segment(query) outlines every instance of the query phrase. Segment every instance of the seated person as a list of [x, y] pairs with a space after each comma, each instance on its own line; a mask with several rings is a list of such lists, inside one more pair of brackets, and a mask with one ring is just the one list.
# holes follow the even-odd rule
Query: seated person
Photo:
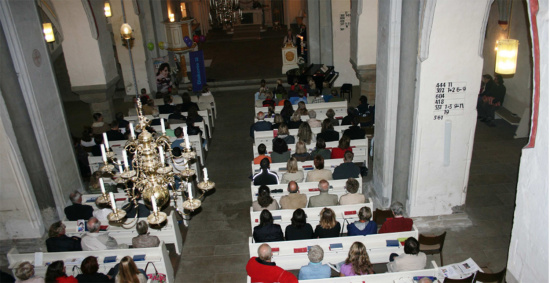
[[349, 128], [344, 131], [343, 135], [345, 135], [349, 136], [351, 140], [358, 139], [365, 139], [365, 132], [359, 125], [359, 117], [355, 116], [352, 120], [352, 124]]
[[186, 121], [187, 129], [187, 133], [189, 136], [192, 135], [199, 135], [204, 138], [202, 130], [194, 125], [195, 121], [194, 118], [190, 117], [188, 117]]
[[350, 151], [346, 151], [344, 155], [344, 163], [341, 164], [334, 169], [333, 176], [334, 179], [338, 179], [359, 178], [360, 176], [361, 171], [360, 169], [353, 161], [354, 154]]
[[142, 105], [142, 111], [143, 115], [151, 115], [158, 114], [158, 108], [155, 106], [154, 101], [153, 99], [148, 99], [145, 104]]
[[186, 118], [185, 116], [181, 114], [181, 106], [177, 105], [173, 113], [168, 116], [168, 122], [171, 124], [182, 124], [186, 122]]
[[267, 92], [265, 100], [262, 103], [263, 107], [267, 107], [270, 106], [275, 107], [275, 101], [273, 99], [273, 94], [271, 92]]
[[308, 115], [309, 113], [309, 111], [307, 109], [305, 104], [308, 102], [300, 101], [297, 103], [298, 107], [296, 111], [297, 113], [298, 111], [300, 115]]
[[133, 238], [132, 239], [132, 248], [142, 248], [157, 247], [160, 245], [160, 241], [158, 237], [149, 235], [148, 230], [148, 225], [146, 221], [142, 220], [140, 220], [136, 225], [136, 230], [138, 234], [139, 235]]
[[306, 91], [305, 87], [303, 85], [299, 84], [299, 81], [297, 77], [295, 77], [293, 81], [293, 83], [291, 87], [290, 88], [291, 91], [296, 92], [302, 92]]
[[363, 235], [363, 236], [377, 233], [377, 226], [376, 222], [370, 220], [372, 216], [371, 208], [365, 206], [361, 208], [357, 214], [359, 218], [359, 221], [356, 221], [347, 225], [348, 236], [354, 236]]
[[106, 123], [104, 122], [104, 118], [101, 113], [94, 113], [93, 116], [94, 123], [91, 125], [92, 133], [95, 135], [101, 135], [101, 134], [110, 130], [110, 126]]
[[317, 225], [314, 234], [314, 238], [320, 238], [339, 237], [340, 235], [341, 226], [339, 222], [336, 221], [336, 217], [334, 211], [329, 208], [323, 208], [321, 211], [319, 225]]
[[299, 208], [294, 211], [291, 220], [291, 225], [288, 225], [285, 230], [285, 240], [294, 240], [313, 239], [313, 229], [311, 225], [306, 222], [307, 215], [305, 213], [303, 209]]
[[283, 233], [279, 224], [273, 224], [273, 217], [269, 210], [265, 209], [260, 213], [260, 224], [254, 228], [253, 235], [254, 241], [257, 243], [263, 242], [284, 241]]
[[257, 131], [271, 131], [272, 129], [272, 125], [270, 122], [264, 121], [265, 116], [264, 112], [260, 111], [257, 115], [256, 117], [258, 121], [253, 124], [250, 128], [250, 135], [253, 139], [254, 137], [254, 132]]
[[286, 142], [282, 139], [280, 138], [276, 138], [273, 140], [273, 144], [272, 148], [273, 150], [270, 155], [273, 163], [278, 163], [287, 162], [290, 158], [290, 151], [288, 150], [288, 146]]
[[324, 158], [320, 155], [316, 155], [314, 158], [314, 163], [315, 169], [311, 170], [307, 173], [306, 182], [314, 182], [324, 180], [331, 180], [333, 179], [331, 170], [325, 169], [324, 168]]
[[289, 143], [290, 144], [294, 144], [295, 142], [295, 137], [289, 134], [289, 130], [287, 125], [284, 122], [280, 124], [277, 129], [277, 134], [276, 138], [280, 138], [284, 140], [288, 146]]
[[180, 104], [179, 105], [181, 109], [181, 112], [188, 112], [191, 108], [195, 107], [193, 108], [199, 109], [199, 107], [197, 103], [191, 101], [191, 98], [188, 92], [185, 92], [181, 95], [182, 99], [182, 103]]
[[117, 112], [115, 116], [115, 117], [118, 122], [118, 123], [120, 129], [125, 129], [125, 131], [129, 131], [129, 121], [128, 121], [124, 119], [124, 114], [121, 112]]
[[262, 244], [258, 249], [258, 257], [252, 257], [248, 262], [246, 266], [247, 275], [251, 277], [251, 282], [280, 282], [297, 283], [298, 279], [291, 273], [279, 267], [277, 267], [275, 263], [270, 261], [273, 256], [271, 248], [268, 244]]
[[280, 125], [285, 122], [285, 121], [283, 117], [280, 113], [276, 113], [274, 116], [274, 120], [272, 126], [273, 130], [278, 130]]
[[325, 140], [322, 138], [317, 137], [316, 146], [314, 150], [312, 151], [310, 155], [312, 159], [313, 160], [316, 155], [320, 155], [324, 159], [330, 159], [331, 155], [331, 151], [327, 149], [326, 148]]
[[331, 108], [327, 110], [325, 115], [327, 116], [327, 119], [329, 119], [331, 123], [334, 127], [339, 126], [339, 120], [337, 119], [335, 119], [335, 111]]
[[270, 190], [268, 186], [262, 185], [258, 188], [258, 194], [257, 201], [254, 201], [252, 204], [253, 211], [261, 211], [265, 209], [270, 210], [277, 210], [279, 209], [279, 205], [276, 200], [271, 197], [270, 194]]
[[288, 128], [291, 129], [298, 129], [303, 122], [302, 122], [300, 113], [296, 111], [292, 115], [289, 122], [288, 123]]
[[271, 163], [271, 157], [267, 155], [266, 154], [266, 147], [263, 143], [259, 145], [257, 149], [258, 151], [258, 156], [254, 158], [254, 164], [260, 164], [260, 161], [265, 158], [267, 158]]
[[278, 79], [277, 81], [277, 85], [274, 90], [273, 93], [275, 94], [279, 94], [283, 95], [283, 96], [287, 94], [286, 88], [283, 85], [283, 83], [281, 79]]
[[308, 207], [318, 207], [333, 206], [338, 205], [338, 196], [333, 194], [329, 194], [328, 192], [329, 188], [329, 183], [325, 180], [321, 180], [318, 185], [319, 190], [320, 192], [318, 196], [312, 196], [309, 198], [309, 202]]
[[338, 141], [339, 139], [340, 134], [336, 131], [335, 132], [334, 127], [330, 120], [328, 118], [324, 120], [323, 119], [321, 131], [317, 136], [317, 139], [321, 138], [325, 140], [325, 142]]
[[365, 195], [362, 193], [357, 193], [360, 185], [358, 181], [357, 180], [353, 178], [349, 178], [346, 182], [345, 188], [347, 192], [346, 194], [341, 196], [339, 201], [340, 205], [345, 205], [356, 204], [365, 203]]
[[93, 256], [87, 256], [82, 262], [80, 267], [82, 274], [77, 275], [76, 278], [79, 283], [82, 282], [96, 283], [101, 282], [112, 282], [112, 278], [102, 273], [98, 273], [99, 267], [97, 257]]
[[304, 89], [303, 91], [299, 91], [297, 92], [297, 96], [293, 96], [289, 98], [289, 101], [293, 104], [291, 105], [296, 105], [300, 103], [300, 102], [306, 104], [307, 104], [307, 97], [306, 92]]
[[320, 279], [326, 278], [330, 278], [331, 274], [331, 268], [327, 265], [322, 263], [324, 256], [324, 252], [322, 248], [318, 245], [314, 245], [309, 248], [308, 254], [308, 258], [310, 262], [307, 266], [302, 266], [299, 272], [299, 280]]
[[350, 138], [346, 135], [342, 135], [341, 139], [339, 141], [338, 147], [332, 149], [331, 155], [331, 159], [336, 159], [343, 158], [346, 152], [348, 151], [353, 152], [353, 151], [350, 145]]
[[66, 236], [66, 227], [61, 220], [52, 224], [49, 229], [48, 234], [49, 238], [46, 240], [47, 252], [57, 252], [78, 251], [82, 251], [81, 244], [81, 239], [77, 237], [70, 237]]
[[268, 159], [265, 158], [261, 160], [260, 165], [260, 172], [254, 175], [253, 178], [253, 184], [258, 186], [259, 185], [270, 185], [279, 184], [279, 178], [277, 174], [269, 169], [270, 163]]
[[296, 145], [295, 153], [291, 156], [294, 158], [298, 161], [303, 162], [309, 160], [310, 160], [310, 155], [307, 150], [305, 143], [301, 141], [299, 141]]
[[136, 212], [138, 218], [142, 218], [147, 217], [150, 215], [151, 211], [143, 204], [138, 202], [141, 198], [141, 195], [138, 191], [135, 195], [137, 204], [137, 208], [134, 202], [131, 198], [127, 198], [129, 202], [124, 205], [123, 204], [122, 210], [126, 211], [126, 217], [128, 218], [132, 218], [136, 217]]
[[298, 141], [303, 141], [306, 145], [310, 145], [312, 141], [315, 142], [315, 135], [313, 135], [313, 133], [309, 124], [304, 122], [299, 126], [297, 135]]
[[350, 248], [348, 255], [344, 263], [340, 269], [340, 277], [349, 276], [356, 276], [370, 274], [374, 274], [373, 267], [370, 261], [369, 256], [367, 252], [364, 244], [360, 242], [354, 242]]
[[113, 120], [110, 127], [110, 130], [106, 132], [107, 138], [110, 141], [122, 140], [126, 140], [125, 136], [121, 132], [119, 128], [119, 125], [117, 120]]
[[307, 203], [307, 197], [305, 194], [301, 194], [299, 191], [299, 187], [295, 181], [290, 181], [287, 186], [287, 190], [289, 194], [281, 197], [280, 201], [281, 209], [292, 209], [305, 208]]
[[172, 149], [178, 147], [182, 150], [185, 145], [185, 142], [183, 129], [182, 127], [178, 127], [174, 130], [174, 134], [176, 138], [172, 143], [171, 146]]
[[358, 115], [356, 115], [356, 111], [353, 107], [349, 106], [347, 110], [347, 116], [345, 116], [342, 120], [340, 125], [351, 125], [354, 117]]
[[101, 223], [97, 218], [93, 217], [87, 222], [88, 233], [82, 237], [81, 242], [81, 246], [83, 251], [94, 251], [116, 249], [118, 248], [118, 243], [114, 238], [109, 236], [108, 232], [99, 233], [100, 229]]
[[310, 126], [311, 128], [320, 127], [321, 127], [321, 121], [317, 119], [316, 118], [316, 112], [313, 110], [309, 110], [308, 113], [309, 118], [307, 122]]
[[313, 94], [314, 94], [314, 97], [312, 103], [325, 103], [325, 101], [323, 96], [319, 90], [315, 90]]
[[[100, 179], [104, 177], [111, 179], [111, 175], [108, 174], [110, 173], [105, 173], [105, 174], [101, 171], [95, 171], [92, 175], [90, 179], [89, 186], [87, 191], [91, 194], [100, 194], [102, 193], [99, 179]], [[111, 192], [116, 193], [118, 192], [117, 186], [113, 184], [108, 183], [104, 183], [104, 187], [106, 192], [107, 193]]]
[[385, 233], [390, 233], [408, 231], [412, 230], [413, 223], [412, 219], [404, 217], [404, 210], [403, 205], [399, 202], [395, 202], [391, 204], [391, 209], [394, 216], [393, 218], [388, 218], [384, 223], [380, 229], [378, 233], [380, 234]]
[[292, 181], [299, 182], [297, 183], [303, 182], [304, 178], [304, 173], [302, 170], [298, 170], [298, 167], [296, 158], [292, 157], [288, 160], [286, 168], [288, 170], [282, 175], [281, 180], [281, 184], [286, 184]]
[[398, 256], [394, 253], [390, 257], [390, 261], [387, 265], [388, 271], [392, 272], [411, 271], [424, 269], [426, 265], [427, 258], [426, 254], [420, 251], [420, 244], [414, 237], [410, 237], [405, 241], [404, 248], [405, 253]]
[[13, 278], [8, 279], [8, 277], [3, 274], [0, 278], [0, 282], [6, 283], [10, 282], [25, 283], [43, 283], [45, 282], [44, 278], [35, 275], [34, 265], [27, 261], [22, 261], [15, 269], [14, 275], [18, 279], [13, 281]]
[[159, 105], [158, 108], [160, 114], [170, 114], [174, 112], [176, 108], [175, 104], [174, 106], [172, 95], [168, 94], [163, 96], [164, 105]]
[[92, 217], [93, 213], [93, 208], [88, 205], [82, 205], [82, 195], [79, 191], [74, 191], [70, 194], [70, 198], [72, 205], [66, 207], [64, 210], [66, 216], [69, 221], [74, 221], [82, 219], [87, 220]]

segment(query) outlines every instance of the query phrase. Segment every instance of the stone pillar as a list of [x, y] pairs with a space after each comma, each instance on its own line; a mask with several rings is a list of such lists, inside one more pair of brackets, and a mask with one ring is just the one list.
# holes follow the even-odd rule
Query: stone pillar
[[354, 68], [357, 74], [357, 78], [359, 79], [360, 83], [360, 87], [361, 91], [360, 96], [366, 96], [370, 105], [376, 105], [376, 64], [370, 64], [368, 65], [355, 66]]
[[308, 55], [307, 62], [311, 64], [312, 63], [318, 64], [321, 63], [321, 39], [320, 35], [321, 27], [321, 23], [327, 20], [320, 17], [320, 1], [314, 0], [308, 0], [308, 10], [307, 12], [309, 20], [309, 24], [307, 27], [307, 43]]
[[[350, 0], [331, 0], [332, 30], [333, 62], [334, 63], [335, 71], [339, 72], [339, 76], [334, 83], [334, 87], [338, 87], [345, 83], [348, 83], [354, 85], [359, 85], [359, 81], [356, 76], [356, 74], [350, 61], [351, 15]], [[344, 21], [342, 22], [342, 16]]]
[[[37, 203], [40, 208], [44, 225], [48, 226], [54, 221], [64, 217], [63, 209], [69, 201], [68, 196], [72, 190], [84, 188], [80, 178], [71, 140], [56, 81], [43, 35], [41, 21], [34, 1], [0, 1], [0, 20], [8, 48], [3, 44], [1, 50], [9, 50], [9, 56], [12, 60], [1, 60], [2, 64], [13, 63], [13, 74], [17, 73], [17, 78], [13, 78], [14, 87], [2, 95], [10, 99], [23, 98], [10, 108], [10, 101], [6, 100], [11, 123], [17, 123], [15, 129], [25, 125], [25, 120], [30, 121], [26, 129], [18, 129], [14, 130], [19, 145], [34, 141], [38, 148], [20, 146], [25, 164], [29, 173]], [[19, 207], [21, 213], [29, 213], [30, 206], [34, 205], [30, 202], [24, 206]], [[9, 112], [23, 106], [27, 111]], [[17, 167], [17, 175], [24, 175], [23, 170]], [[29, 126], [33, 128], [31, 133], [18, 130], [28, 130]], [[25, 201], [32, 196], [26, 192]], [[25, 159], [25, 154], [31, 154], [30, 159]], [[29, 168], [36, 168], [36, 171], [30, 172]], [[13, 137], [8, 132], [8, 136], [13, 142]], [[16, 161], [12, 166], [21, 166]], [[20, 95], [16, 92], [17, 87], [20, 91]], [[1, 118], [3, 123], [8, 119]], [[10, 154], [18, 152], [14, 149]], [[42, 163], [38, 164], [29, 164], [32, 162]], [[19, 184], [18, 188], [25, 187]], [[34, 213], [29, 215], [34, 218]], [[28, 114], [28, 118], [23, 117]]]
[[483, 63], [483, 47], [486, 23], [490, 6], [490, 0], [441, 1], [431, 0], [425, 2], [421, 16], [420, 31], [416, 88], [414, 92], [414, 112], [412, 124], [413, 128], [410, 161], [407, 210], [410, 216], [429, 216], [450, 214], [460, 210], [465, 202], [477, 115], [476, 106]]

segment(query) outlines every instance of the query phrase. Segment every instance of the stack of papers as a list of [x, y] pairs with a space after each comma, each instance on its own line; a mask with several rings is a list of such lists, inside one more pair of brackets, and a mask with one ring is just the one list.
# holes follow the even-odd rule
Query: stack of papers
[[480, 270], [479, 266], [474, 262], [472, 258], [470, 258], [460, 263], [458, 263], [444, 266], [440, 268], [440, 272], [442, 272], [444, 276], [453, 279], [460, 279], [465, 278], [476, 272]]

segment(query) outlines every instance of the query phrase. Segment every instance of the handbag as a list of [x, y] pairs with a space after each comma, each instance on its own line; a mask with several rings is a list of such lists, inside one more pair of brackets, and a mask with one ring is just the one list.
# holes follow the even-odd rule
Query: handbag
[[[156, 267], [153, 262], [148, 262], [145, 269], [145, 274], [146, 272], [147, 276], [151, 283], [156, 283], [156, 282], [160, 283], [164, 283], [167, 282], [166, 278], [166, 274], [159, 273]], [[147, 272], [149, 265], [150, 264], [152, 265], [154, 269], [154, 273], [149, 273]]]

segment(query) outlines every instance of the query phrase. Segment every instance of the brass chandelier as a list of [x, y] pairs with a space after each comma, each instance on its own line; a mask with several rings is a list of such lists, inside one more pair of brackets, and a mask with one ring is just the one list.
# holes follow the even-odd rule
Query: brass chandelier
[[[114, 152], [110, 148], [105, 134], [101, 149], [104, 163], [100, 170], [113, 176], [116, 182], [123, 185], [129, 200], [137, 210], [139, 197], [142, 196], [144, 203], [153, 212], [146, 218], [151, 227], [161, 227], [166, 223], [167, 217], [166, 213], [159, 211], [170, 204], [171, 199], [177, 212], [184, 216], [186, 211], [191, 212], [201, 207], [201, 200], [207, 192], [215, 187], [215, 183], [208, 179], [206, 168], [204, 168], [204, 181], [197, 183], [197, 188], [202, 191], [202, 195], [194, 198], [192, 192], [193, 183], [192, 178], [197, 172], [189, 166], [191, 160], [196, 159], [196, 152], [191, 146], [187, 132], [187, 128], [184, 128], [185, 147], [182, 151], [182, 157], [185, 162], [185, 170], [179, 170], [165, 161], [169, 160], [175, 165], [174, 157], [171, 151], [171, 143], [169, 138], [165, 133], [163, 120], [161, 118], [162, 134], [152, 133], [147, 130], [150, 125], [151, 121], [143, 115], [142, 108], [138, 93], [134, 67], [131, 51], [132, 29], [126, 22], [121, 26], [121, 34], [129, 51], [131, 66], [136, 94], [136, 105], [138, 116], [138, 123], [134, 130], [134, 125], [130, 122], [130, 136], [122, 152], [122, 160], [117, 159]], [[110, 222], [120, 223], [125, 228], [133, 227], [137, 222], [138, 212], [132, 221], [126, 224], [126, 211], [117, 208], [113, 192], [106, 194], [102, 179], [100, 179], [102, 195], [96, 199], [96, 205], [101, 208], [111, 207], [112, 211], [107, 217]], [[178, 197], [183, 199], [182, 208], [178, 207]], [[181, 185], [176, 189], [176, 178], [181, 179]], [[118, 168], [118, 172], [115, 172], [115, 164]], [[170, 197], [170, 187], [173, 191]], [[136, 137], [136, 131], [140, 132]], [[128, 157], [132, 157], [130, 163]], [[187, 189], [187, 196], [184, 194]]]

